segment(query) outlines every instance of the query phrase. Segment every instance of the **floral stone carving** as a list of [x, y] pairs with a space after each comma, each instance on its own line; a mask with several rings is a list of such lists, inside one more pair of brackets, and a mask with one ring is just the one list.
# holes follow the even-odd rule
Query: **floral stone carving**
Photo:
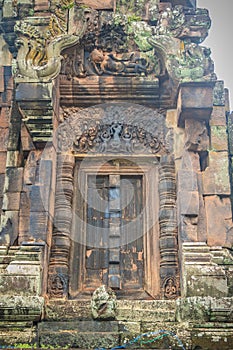
[[[71, 150], [75, 153], [113, 153], [117, 152], [122, 153], [168, 154], [171, 143], [167, 144], [168, 136], [168, 131], [165, 125], [165, 119], [163, 115], [154, 110], [137, 105], [133, 105], [125, 103], [120, 104], [103, 104], [99, 106], [87, 108], [82, 110], [71, 108], [64, 109], [64, 116], [65, 120], [59, 127], [57, 131], [58, 147], [60, 152]], [[95, 115], [95, 119], [93, 121], [93, 115]]]
[[91, 127], [86, 131], [79, 137], [74, 141], [74, 150], [80, 153], [92, 152], [99, 153], [139, 153], [143, 152], [148, 153], [148, 151], [153, 154], [157, 153], [160, 151], [165, 151], [165, 147], [158, 139], [141, 127], [136, 127], [138, 126], [124, 124], [120, 122], [113, 122], [110, 124], [99, 124], [94, 127]]
[[115, 294], [112, 289], [108, 288], [104, 285], [102, 285], [102, 286], [96, 289], [93, 294], [91, 302], [91, 307], [92, 315], [94, 319], [114, 319], [116, 315], [116, 298]]

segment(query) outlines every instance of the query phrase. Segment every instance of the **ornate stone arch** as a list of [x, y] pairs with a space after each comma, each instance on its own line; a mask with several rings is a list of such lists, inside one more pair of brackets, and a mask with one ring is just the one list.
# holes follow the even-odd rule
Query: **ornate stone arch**
[[[148, 170], [153, 161], [158, 164], [159, 184], [158, 190], [159, 194], [159, 220], [160, 280], [160, 293], [155, 297], [171, 297], [178, 296], [177, 235], [176, 212], [175, 208], [176, 196], [174, 164], [170, 152], [172, 137], [165, 124], [165, 116], [155, 110], [138, 105], [123, 103], [119, 104], [104, 104], [81, 110], [73, 108], [64, 113], [64, 122], [58, 127], [56, 135], [57, 151], [57, 181], [55, 197], [55, 208], [54, 227], [49, 268], [49, 279], [48, 292], [53, 297], [63, 297], [68, 294], [69, 276], [69, 258], [71, 242], [71, 230], [74, 189], [74, 170], [76, 159], [101, 158], [141, 159], [147, 158]], [[162, 295], [164, 284], [170, 276], [169, 283], [173, 282], [172, 295], [167, 292]]]

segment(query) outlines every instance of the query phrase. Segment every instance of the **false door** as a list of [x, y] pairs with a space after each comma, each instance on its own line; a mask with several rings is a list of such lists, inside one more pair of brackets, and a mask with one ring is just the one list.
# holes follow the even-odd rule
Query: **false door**
[[143, 288], [143, 252], [142, 205], [143, 201], [142, 176], [138, 175], [134, 176], [130, 175], [109, 174], [107, 175], [89, 175], [87, 180], [88, 184], [87, 193], [87, 212], [86, 243], [84, 289], [94, 289], [100, 285], [104, 284], [116, 290], [127, 290], [134, 289], [139, 290]]
[[99, 166], [96, 160], [85, 163], [77, 162], [74, 175], [75, 181], [75, 195], [73, 201], [73, 218], [71, 242], [70, 267], [70, 285], [69, 289], [71, 298], [88, 296], [98, 287], [103, 284], [115, 290], [118, 295], [123, 297], [131, 295], [135, 298], [144, 298], [150, 294], [156, 298], [160, 291], [159, 272], [159, 238], [158, 215], [159, 202], [158, 195], [158, 172], [157, 161], [153, 159], [152, 161], [145, 160], [135, 163], [125, 160], [114, 162], [106, 162], [103, 166]]

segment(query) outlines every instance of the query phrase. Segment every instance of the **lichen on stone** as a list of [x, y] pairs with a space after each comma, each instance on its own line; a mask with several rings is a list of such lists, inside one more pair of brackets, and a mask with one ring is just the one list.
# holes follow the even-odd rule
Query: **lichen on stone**
[[108, 288], [104, 285], [102, 285], [94, 291], [91, 302], [91, 305], [92, 315], [94, 319], [114, 319], [116, 315], [116, 296], [112, 289]]

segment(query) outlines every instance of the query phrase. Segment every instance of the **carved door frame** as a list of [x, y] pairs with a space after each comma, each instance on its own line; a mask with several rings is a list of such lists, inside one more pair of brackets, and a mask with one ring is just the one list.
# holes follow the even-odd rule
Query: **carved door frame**
[[[159, 170], [158, 172], [159, 163], [156, 157], [148, 157], [147, 159], [140, 157], [135, 158], [122, 156], [117, 156], [116, 161], [119, 165], [117, 166], [108, 165], [115, 162], [114, 156], [106, 157], [106, 162], [104, 165], [104, 157], [99, 160], [96, 158], [92, 159], [83, 166], [80, 167], [81, 160], [77, 158], [74, 175], [74, 178], [80, 178], [79, 184], [85, 188], [85, 184], [87, 180], [88, 175], [96, 174], [100, 175], [107, 174], [136, 175], [141, 175], [143, 179], [143, 195], [144, 199], [143, 208], [143, 227], [144, 263], [144, 290], [153, 297], [158, 298], [160, 294], [160, 285], [159, 266], [160, 260], [159, 237], [159, 205], [158, 184]], [[83, 284], [82, 272], [85, 267], [85, 220], [78, 221], [74, 220], [75, 214], [77, 207], [73, 204], [73, 220], [71, 234], [71, 251], [70, 262], [71, 266], [70, 275], [70, 288], [69, 292], [72, 298], [76, 296], [82, 291], [82, 282]], [[74, 235], [77, 233], [76, 225], [83, 236], [81, 240], [84, 244], [78, 245], [79, 254], [74, 252], [74, 248], [76, 239]], [[79, 272], [77, 274], [77, 263], [73, 255], [78, 256]], [[83, 202], [77, 210], [83, 212]], [[74, 202], [77, 203], [77, 194], [74, 198]], [[76, 194], [79, 192], [76, 189]], [[84, 197], [84, 202], [87, 200]], [[79, 275], [79, 282], [77, 279]]]
[[[103, 137], [103, 132], [116, 125], [116, 129], [121, 125], [125, 133], [123, 139], [117, 141], [120, 150], [112, 155], [114, 158], [143, 159], [157, 159], [159, 164], [158, 192], [159, 196], [159, 234], [160, 266], [159, 270], [160, 278], [160, 292], [150, 292], [157, 298], [176, 298], [179, 294], [179, 280], [178, 257], [176, 199], [176, 185], [174, 160], [169, 150], [171, 145], [166, 144], [166, 139], [170, 140], [169, 131], [166, 127], [164, 117], [155, 110], [138, 105], [128, 104], [106, 104], [85, 109], [76, 113], [72, 110], [72, 115], [60, 125], [56, 136], [57, 152], [57, 163], [54, 224], [51, 247], [48, 280], [48, 292], [51, 297], [62, 298], [68, 296], [69, 284], [69, 273], [71, 238], [71, 227], [73, 210], [74, 180], [74, 169], [77, 156], [87, 160], [90, 156], [99, 157], [109, 156], [108, 152], [112, 150], [117, 137], [121, 135], [117, 130], [110, 138]], [[93, 147], [93, 129], [98, 141], [94, 149], [86, 149], [87, 145]], [[129, 129], [135, 134], [130, 139], [126, 138]], [[81, 141], [86, 141], [83, 149]], [[149, 277], [153, 280], [153, 271]], [[137, 146], [134, 152], [134, 142]], [[105, 143], [102, 148], [101, 142]]]

